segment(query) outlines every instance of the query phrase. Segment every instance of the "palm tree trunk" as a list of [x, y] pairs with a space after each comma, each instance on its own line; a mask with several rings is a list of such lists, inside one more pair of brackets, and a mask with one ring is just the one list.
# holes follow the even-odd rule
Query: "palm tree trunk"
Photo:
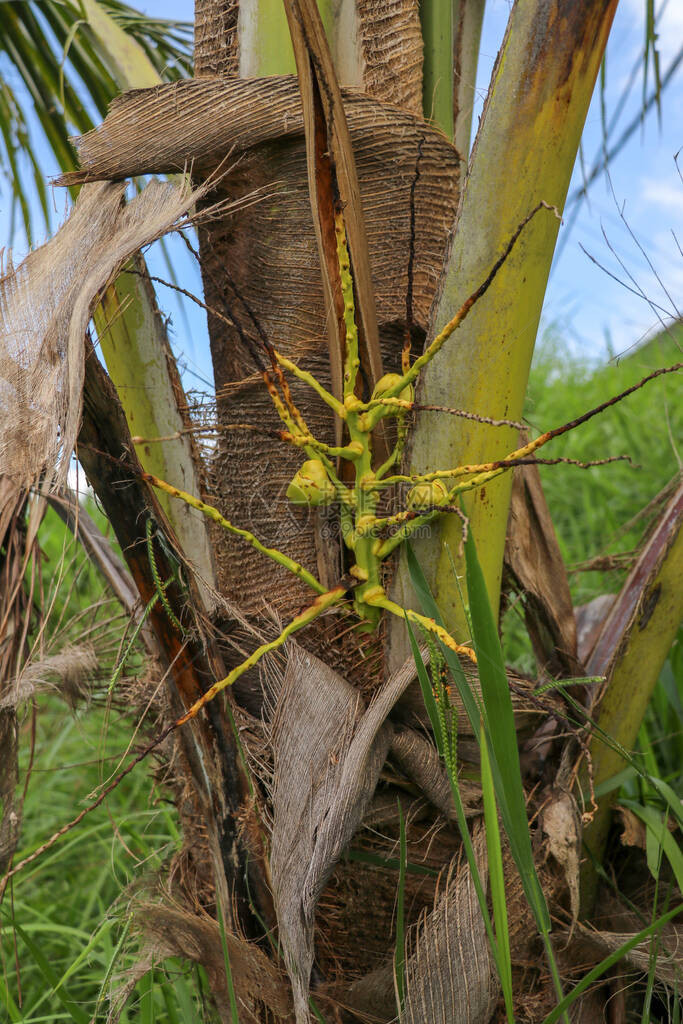
[[[406, 329], [420, 346], [428, 330], [429, 310], [438, 285], [435, 330], [480, 282], [511, 234], [540, 198], [562, 208], [582, 127], [616, 3], [538, 3], [515, 7], [471, 164], [448, 262], [441, 275], [447, 233], [458, 203], [460, 159], [428, 126], [387, 111], [387, 140], [382, 167], [379, 147], [350, 121], [363, 199], [385, 369], [398, 369]], [[221, 510], [332, 583], [344, 569], [335, 520], [291, 509], [283, 494], [301, 459], [258, 432], [275, 424], [259, 371], [260, 332], [329, 387], [324, 304], [307, 188], [303, 137], [289, 134], [249, 149], [223, 186], [234, 199], [256, 188], [272, 189], [272, 197], [200, 230], [200, 252], [209, 320], [219, 419], [225, 429], [214, 465]], [[425, 376], [423, 401], [518, 419], [558, 223], [550, 213], [534, 222], [493, 292]], [[394, 872], [339, 863], [319, 901], [317, 915], [316, 998], [347, 998], [349, 977], [374, 976], [390, 953], [396, 880]], [[390, 10], [407, 24], [403, 70], [396, 70], [383, 52], [384, 79], [375, 74], [380, 40], [393, 42], [378, 8], [357, 5], [363, 89], [372, 98], [416, 112], [423, 88], [420, 60], [410, 48], [419, 35], [416, 5], [397, 2]], [[196, 76], [286, 71], [290, 62], [284, 47], [281, 64], [266, 45], [255, 55], [240, 48], [256, 36], [235, 4], [204, 2], [197, 4]], [[303, 634], [301, 643], [368, 696], [377, 690], [387, 666], [397, 670], [407, 655], [398, 627], [377, 638], [359, 638], [343, 618]], [[264, 601], [285, 620], [294, 615], [307, 597], [299, 582], [260, 564], [256, 556], [216, 537], [219, 582], [224, 594], [250, 615], [260, 615]], [[413, 441], [413, 465], [419, 470], [501, 456], [512, 446], [510, 435], [445, 417], [447, 428], [419, 419]], [[484, 559], [490, 596], [497, 602], [510, 487], [502, 483], [474, 502], [469, 512]], [[431, 810], [422, 822], [410, 821], [410, 858], [423, 863], [447, 863], [459, 843], [446, 827], [435, 845], [431, 830], [438, 818]], [[420, 554], [451, 627], [462, 627], [438, 540], [424, 541]], [[316, 435], [334, 443], [329, 416], [304, 389], [295, 387], [294, 397]], [[410, 922], [434, 900], [433, 881], [408, 879]], [[383, 820], [384, 840], [361, 838], [364, 855], [390, 857], [397, 830], [390, 817]], [[261, 680], [252, 677], [235, 694], [252, 710], [261, 709]], [[372, 1009], [387, 1021], [396, 1013], [393, 993]], [[502, 330], [510, 340], [504, 366], [496, 342]], [[413, 280], [412, 321], [406, 310], [406, 291]], [[490, 1003], [485, 997], [479, 1011], [483, 1022]], [[460, 138], [466, 135], [466, 118], [459, 117]], [[281, 80], [273, 79], [273, 97], [282, 89]], [[251, 430], [228, 429], [239, 420]], [[399, 569], [400, 593], [409, 591]], [[363, 942], [356, 928], [362, 915]]]

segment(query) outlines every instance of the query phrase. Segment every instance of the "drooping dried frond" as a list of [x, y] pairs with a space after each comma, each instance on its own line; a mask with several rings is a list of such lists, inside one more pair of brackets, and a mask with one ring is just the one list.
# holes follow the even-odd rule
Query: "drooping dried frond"
[[105, 286], [133, 253], [163, 235], [186, 214], [203, 192], [153, 182], [129, 204], [124, 205], [125, 184], [103, 183], [83, 189], [67, 222], [50, 241], [33, 252], [16, 268], [10, 265], [0, 281], [0, 406], [3, 418], [0, 457], [4, 472], [19, 486], [31, 487], [43, 476], [45, 484], [56, 488], [64, 483], [79, 424], [84, 367], [84, 339], [91, 312]]
[[386, 719], [393, 705], [413, 679], [415, 671], [411, 660], [388, 680], [365, 712], [357, 690], [325, 664], [297, 647], [292, 647], [273, 727], [274, 767], [271, 873], [281, 941], [294, 992], [297, 1021], [307, 1023], [309, 979], [313, 960], [314, 915], [321, 893], [339, 857], [359, 825], [374, 791], [390, 745], [393, 728]]
[[505, 569], [510, 574], [514, 586], [522, 595], [526, 623], [540, 664], [546, 671], [555, 676], [580, 674], [577, 656], [576, 626], [567, 574], [540, 480], [538, 467], [526, 466], [514, 470], [507, 544], [505, 551]]
[[[153, 902], [148, 899], [137, 899], [133, 904], [134, 927], [140, 938], [140, 948], [136, 964], [126, 975], [118, 979], [118, 987], [113, 992], [108, 1024], [117, 1024], [129, 995], [142, 976], [167, 957], [180, 957], [201, 965], [206, 971], [221, 1020], [232, 1021], [221, 934], [217, 922], [207, 915], [193, 914], [166, 899], [162, 902]], [[233, 934], [227, 933], [225, 938], [240, 1022], [262, 1022], [262, 1010], [268, 1011], [268, 1020], [291, 1020], [291, 1003], [283, 972], [277, 968], [259, 947]]]
[[[653, 958], [653, 939], [645, 939], [629, 950], [625, 958], [626, 965], [645, 975], [652, 967], [656, 981], [672, 987], [676, 986], [680, 993], [683, 982], [683, 927], [675, 919], [666, 924], [656, 938], [656, 957]], [[579, 932], [577, 941], [584, 943], [601, 958], [621, 948], [641, 931], [651, 909], [646, 902], [632, 910], [614, 896], [605, 900], [604, 911], [599, 918], [600, 925], [597, 929], [578, 924]]]
[[73, 708], [81, 701], [88, 699], [90, 678], [97, 668], [98, 660], [94, 646], [88, 642], [78, 646], [70, 646], [56, 653], [35, 661], [31, 661], [18, 676], [12, 692], [0, 700], [0, 710], [24, 702], [37, 693], [52, 690], [62, 695], [69, 705]]

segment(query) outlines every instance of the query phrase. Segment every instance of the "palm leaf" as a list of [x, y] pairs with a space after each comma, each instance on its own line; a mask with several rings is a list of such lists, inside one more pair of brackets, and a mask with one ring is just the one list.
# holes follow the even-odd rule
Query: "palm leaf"
[[30, 245], [35, 237], [35, 208], [39, 207], [49, 228], [50, 212], [44, 181], [55, 169], [70, 170], [75, 165], [75, 155], [69, 140], [71, 134], [87, 132], [105, 114], [110, 102], [121, 89], [129, 87], [122, 50], [138, 69], [144, 64], [148, 81], [173, 80], [190, 74], [192, 32], [189, 23], [148, 18], [122, 3], [86, 0], [82, 3], [51, 0], [35, 3], [12, 0], [3, 4], [0, 25], [0, 174], [9, 185], [8, 205], [10, 218], [8, 242], [12, 242], [17, 222], [21, 222]]

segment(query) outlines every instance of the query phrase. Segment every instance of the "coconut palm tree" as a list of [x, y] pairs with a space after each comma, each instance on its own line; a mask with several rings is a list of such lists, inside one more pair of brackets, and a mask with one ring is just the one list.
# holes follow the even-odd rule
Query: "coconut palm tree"
[[[148, 646], [168, 684], [153, 742], [171, 763], [186, 844], [173, 869], [175, 903], [144, 904], [150, 948], [191, 957], [206, 965], [223, 1019], [427, 1020], [560, 1019], [564, 986], [586, 959], [597, 963], [609, 942], [571, 943], [578, 914], [591, 917], [610, 806], [589, 800], [630, 747], [679, 620], [680, 493], [675, 491], [591, 649], [579, 649], [568, 583], [534, 466], [520, 466], [514, 487], [500, 460], [524, 463], [533, 452], [517, 438], [531, 356], [564, 200], [616, 2], [538, 2], [513, 7], [472, 154], [468, 153], [470, 98], [484, 4], [343, 4], [336, 8], [295, 0], [280, 6], [197, 0], [193, 78], [161, 86], [128, 70], [123, 94], [99, 128], [77, 141], [80, 170], [66, 170], [61, 183], [84, 187], [73, 214], [86, 225], [111, 203], [111, 235], [87, 235], [94, 254], [110, 253], [88, 296], [110, 377], [88, 349], [82, 373], [83, 407], [78, 455], [114, 529], [148, 617]], [[215, 377], [217, 442], [207, 466], [191, 443], [192, 423], [140, 260], [102, 292], [128, 259], [193, 205]], [[495, 626], [504, 561], [522, 593], [543, 681], [605, 676], [601, 702], [544, 695], [504, 670]], [[125, 249], [120, 180], [144, 174], [184, 174], [189, 169], [200, 190], [169, 200], [151, 230], [149, 209]], [[371, 509], [400, 532], [363, 536], [363, 480], [394, 467], [402, 478]], [[459, 509], [456, 491], [436, 488], [434, 475], [464, 464], [481, 466]], [[127, 383], [142, 381], [147, 350], [165, 387], [148, 410]], [[594, 1020], [609, 996], [607, 990], [580, 997], [573, 1020]], [[360, 424], [353, 405], [374, 399], [384, 418]], [[630, 715], [621, 716], [624, 687], [633, 687]], [[408, 522], [424, 529], [399, 546]], [[148, 312], [134, 330], [136, 302]]]

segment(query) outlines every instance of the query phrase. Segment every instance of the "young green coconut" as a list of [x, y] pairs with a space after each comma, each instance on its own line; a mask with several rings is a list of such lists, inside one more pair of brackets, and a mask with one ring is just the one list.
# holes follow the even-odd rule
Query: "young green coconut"
[[[371, 403], [383, 398], [390, 389], [394, 388], [401, 383], [402, 379], [401, 375], [392, 372], [384, 374], [377, 382], [372, 394]], [[414, 388], [411, 383], [401, 390], [397, 397], [400, 402], [412, 403], [414, 399]], [[396, 415], [405, 410], [398, 404], [395, 406], [388, 406], [386, 415]]]
[[420, 483], [409, 490], [406, 500], [407, 506], [410, 510], [427, 509], [437, 506], [444, 503], [448, 497], [448, 489], [442, 481], [437, 479], [433, 481]]
[[291, 481], [287, 490], [287, 497], [292, 504], [299, 506], [318, 507], [330, 505], [335, 499], [336, 491], [324, 465], [319, 459], [311, 459], [304, 462]]

